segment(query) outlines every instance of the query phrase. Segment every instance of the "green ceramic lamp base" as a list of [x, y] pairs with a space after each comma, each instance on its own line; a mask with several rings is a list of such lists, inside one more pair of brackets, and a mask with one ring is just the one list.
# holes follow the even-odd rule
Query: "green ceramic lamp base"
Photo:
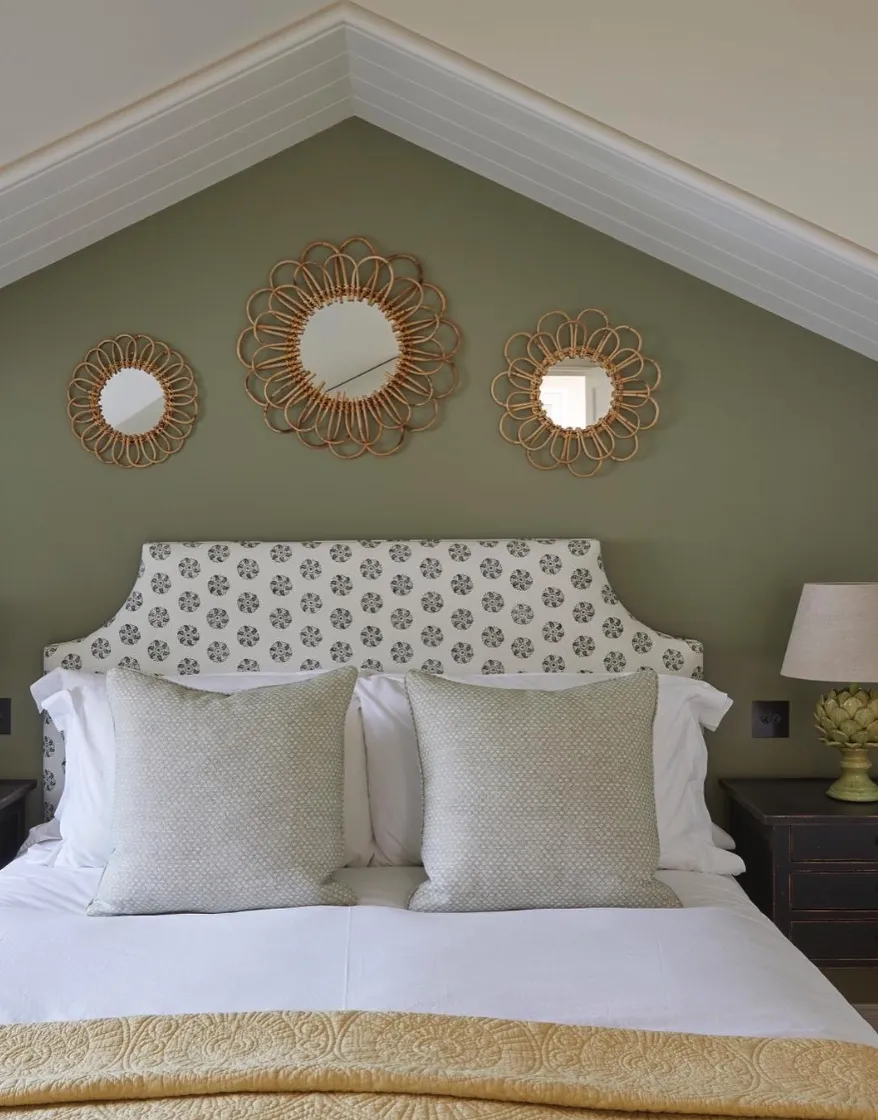
[[868, 691], [854, 684], [843, 690], [833, 690], [819, 699], [815, 713], [816, 725], [823, 742], [839, 750], [841, 757], [841, 776], [827, 791], [827, 795], [836, 800], [861, 803], [878, 802], [878, 784], [871, 780], [869, 750], [878, 748], [878, 691]]
[[841, 775], [833, 785], [826, 791], [828, 796], [836, 800], [861, 803], [878, 802], [878, 785], [870, 777], [870, 760], [866, 749], [842, 748]]

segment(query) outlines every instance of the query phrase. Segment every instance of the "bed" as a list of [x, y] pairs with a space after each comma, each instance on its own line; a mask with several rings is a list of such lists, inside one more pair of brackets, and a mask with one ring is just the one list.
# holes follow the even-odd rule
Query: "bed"
[[[8, 1056], [0, 1058], [0, 1100], [6, 1107], [36, 1105], [83, 1117], [96, 1102], [113, 1102], [120, 1115], [197, 1115], [209, 1095], [212, 1115], [249, 1115], [340, 1115], [342, 1110], [434, 1115], [443, 1100], [484, 1115], [513, 1100], [525, 1115], [555, 1106], [706, 1115], [875, 1116], [878, 1035], [749, 901], [732, 876], [693, 871], [659, 871], [683, 905], [671, 910], [545, 909], [479, 913], [416, 913], [405, 904], [425, 870], [406, 866], [348, 867], [337, 873], [355, 892], [358, 905], [96, 919], [84, 915], [101, 875], [100, 868], [56, 866], [60, 842], [49, 833], [0, 873], [0, 1021]], [[47, 648], [45, 666], [101, 671], [124, 662], [156, 676], [204, 671], [252, 672], [279, 665], [316, 669], [321, 656], [369, 670], [417, 665], [434, 672], [622, 672], [643, 667], [697, 679], [703, 669], [700, 643], [661, 634], [635, 620], [612, 592], [595, 540], [147, 544], [135, 586], [117, 616], [86, 638]], [[46, 801], [50, 816], [63, 786], [63, 740], [49, 720], [45, 727]], [[415, 617], [401, 640], [388, 623], [395, 579]], [[154, 1038], [173, 1037], [179, 1052], [171, 1070], [165, 1065], [173, 1045], [158, 1042], [143, 1059], [143, 1023]], [[548, 1057], [561, 1040], [577, 1058], [575, 1078]], [[220, 638], [208, 621], [219, 586], [226, 619]], [[589, 617], [573, 613], [583, 597], [557, 594], [572, 584], [594, 605]], [[463, 608], [473, 617], [462, 640], [452, 616]], [[522, 1082], [522, 1054], [536, 1047], [527, 1078]], [[191, 1050], [212, 1074], [178, 1059]], [[254, 1041], [255, 1024], [266, 1024], [268, 1042]], [[204, 1047], [205, 1022], [221, 1039]], [[303, 1039], [322, 1038], [319, 1060]], [[248, 643], [235, 650], [228, 636], [241, 632]], [[56, 1055], [71, 1054], [60, 1077]], [[511, 656], [511, 634], [522, 640]]]

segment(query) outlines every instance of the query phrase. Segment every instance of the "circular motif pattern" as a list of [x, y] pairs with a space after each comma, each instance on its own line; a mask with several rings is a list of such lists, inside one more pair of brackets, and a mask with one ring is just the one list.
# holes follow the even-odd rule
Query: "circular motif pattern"
[[162, 628], [166, 626], [170, 620], [170, 615], [167, 609], [163, 607], [154, 607], [148, 613], [147, 617], [150, 625], [156, 628]]
[[119, 631], [119, 636], [124, 645], [136, 645], [140, 640], [140, 633], [139, 628], [131, 624], [124, 624]]
[[485, 593], [482, 597], [481, 601], [483, 609], [490, 613], [498, 613], [503, 610], [505, 603], [503, 596], [497, 592], [490, 591]]
[[391, 656], [393, 661], [399, 664], [407, 663], [413, 658], [413, 650], [410, 644], [406, 642], [395, 642], [391, 648]]
[[364, 645], [370, 648], [374, 648], [381, 644], [383, 637], [381, 630], [373, 626], [366, 626], [361, 630], [360, 637]]

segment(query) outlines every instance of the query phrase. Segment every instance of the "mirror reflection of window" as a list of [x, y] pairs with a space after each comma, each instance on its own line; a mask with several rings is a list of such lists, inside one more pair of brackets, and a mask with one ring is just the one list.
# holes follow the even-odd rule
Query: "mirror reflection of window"
[[363, 300], [347, 300], [328, 304], [316, 310], [308, 319], [300, 338], [300, 354], [303, 365], [329, 396], [346, 395], [351, 398], [365, 397], [383, 387], [395, 371], [399, 356], [399, 345], [391, 323], [379, 308]]
[[602, 367], [586, 358], [567, 358], [553, 365], [550, 373], [545, 374], [540, 384], [540, 400], [550, 420], [561, 427], [570, 428], [585, 428], [595, 423], [609, 412], [612, 398], [612, 380]]

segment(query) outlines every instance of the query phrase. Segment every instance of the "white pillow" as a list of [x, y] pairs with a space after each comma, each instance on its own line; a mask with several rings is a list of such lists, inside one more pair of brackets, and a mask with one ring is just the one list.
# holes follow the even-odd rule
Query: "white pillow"
[[736, 846], [735, 842], [731, 835], [719, 826], [714, 823], [712, 825], [712, 839], [716, 847], [728, 851], [733, 851]]
[[[659, 698], [654, 727], [654, 763], [657, 815], [660, 843], [660, 868], [739, 875], [745, 868], [739, 857], [716, 846], [703, 792], [707, 769], [707, 750], [701, 727], [715, 729], [731, 705], [730, 698], [704, 682], [659, 673]], [[413, 865], [421, 863], [422, 798], [420, 766], [415, 730], [402, 676], [394, 674], [362, 674], [355, 689], [361, 704], [365, 737], [370, 802], [377, 864]], [[519, 689], [560, 690], [614, 677], [620, 674], [535, 674], [454, 676], [458, 680], [493, 687]]]
[[[115, 766], [115, 733], [104, 674], [58, 669], [38, 680], [30, 689], [38, 707], [48, 713], [65, 738], [65, 785], [57, 811], [63, 844], [55, 866], [80, 867], [105, 867], [112, 849], [111, 828]], [[345, 728], [345, 770], [344, 831], [348, 866], [366, 866], [374, 855], [368, 795], [364, 738], [359, 702], [355, 695], [348, 710]], [[229, 693], [303, 680], [326, 670], [310, 672], [272, 673], [241, 673], [168, 677], [172, 681], [198, 690]]]

